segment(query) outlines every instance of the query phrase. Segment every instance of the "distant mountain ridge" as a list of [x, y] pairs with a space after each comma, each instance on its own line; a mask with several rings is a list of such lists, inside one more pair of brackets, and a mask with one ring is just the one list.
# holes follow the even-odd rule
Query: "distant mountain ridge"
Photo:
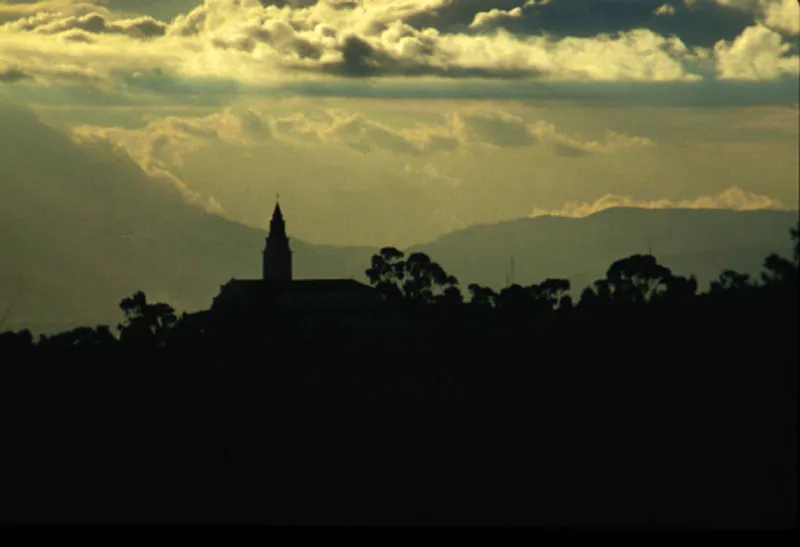
[[[123, 318], [117, 303], [140, 289], [152, 300], [166, 301], [181, 311], [207, 309], [222, 284], [233, 278], [258, 278], [266, 232], [233, 222], [185, 203], [176, 190], [147, 176], [136, 164], [108, 150], [80, 148], [67, 136], [46, 126], [25, 110], [0, 108], [0, 128], [15, 128], [14, 132], [0, 131], [0, 289], [0, 330], [28, 328], [35, 332], [54, 332], [81, 325], [115, 324]], [[798, 211], [647, 210], [622, 208], [606, 210], [584, 218], [536, 217], [462, 229], [403, 251], [423, 251], [459, 279], [466, 296], [468, 283], [475, 282], [499, 288], [504, 285], [512, 254], [515, 258], [514, 281], [525, 285], [551, 277], [567, 277], [577, 289], [603, 275], [612, 260], [651, 249], [661, 262], [680, 273], [696, 273], [703, 285], [727, 267], [756, 275], [769, 251], [790, 255], [789, 228], [797, 223]], [[291, 205], [286, 205], [296, 278], [350, 277], [364, 281], [374, 247], [314, 245], [292, 238]], [[60, 158], [56, 166], [41, 157]], [[274, 204], [265, 203], [265, 216]]]
[[[571, 279], [576, 290], [602, 276], [612, 261], [632, 254], [652, 252], [661, 262], [680, 274], [696, 273], [702, 287], [726, 268], [737, 269], [752, 275], [759, 273], [764, 256], [772, 251], [789, 257], [791, 250], [789, 229], [797, 223], [798, 211], [737, 211], [710, 209], [658, 209], [612, 208], [581, 218], [545, 216], [506, 221], [492, 225], [475, 226], [447, 234], [428, 244], [420, 246], [449, 271], [462, 278], [497, 287], [504, 286], [514, 256], [514, 281], [525, 285], [549, 277], [565, 277]], [[495, 267], [493, 271], [486, 266], [490, 263]]]

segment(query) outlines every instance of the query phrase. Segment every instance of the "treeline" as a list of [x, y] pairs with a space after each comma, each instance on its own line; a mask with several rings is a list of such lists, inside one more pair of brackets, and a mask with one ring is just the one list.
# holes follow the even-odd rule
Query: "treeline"
[[[617, 308], [684, 303], [698, 295], [698, 283], [694, 276], [687, 277], [675, 275], [668, 267], [658, 263], [654, 256], [637, 254], [616, 261], [609, 266], [605, 278], [584, 289], [577, 305], [569, 295], [571, 285], [568, 279], [546, 279], [540, 283], [527, 286], [511, 284], [498, 292], [475, 283], [468, 285], [470, 296], [469, 304], [503, 309], [568, 310], [577, 307], [582, 309]], [[387, 246], [372, 258], [371, 266], [366, 272], [370, 281], [384, 296], [388, 302], [401, 305], [434, 304], [449, 306], [463, 304], [465, 300], [456, 277], [451, 275], [424, 253], [414, 253], [405, 258], [403, 251]], [[795, 244], [794, 262], [776, 254], [770, 254], [764, 261], [764, 271], [760, 280], [731, 270], [724, 270], [711, 285], [709, 293], [713, 295], [750, 294], [753, 290], [779, 286], [792, 287], [797, 281], [799, 237], [797, 228], [789, 231]]]
[[[398, 248], [386, 247], [373, 257], [366, 274], [372, 285], [383, 295], [388, 311], [448, 310], [455, 313], [466, 310], [498, 310], [537, 315], [557, 314], [588, 315], [662, 310], [666, 315], [676, 310], [686, 311], [693, 306], [716, 306], [720, 308], [755, 299], [775, 297], [795, 298], [798, 281], [799, 228], [789, 230], [795, 245], [793, 261], [773, 253], [765, 258], [760, 280], [732, 270], [724, 270], [705, 293], [700, 293], [696, 278], [676, 275], [652, 255], [633, 255], [616, 261], [610, 265], [605, 276], [583, 290], [577, 303], [570, 296], [571, 285], [568, 279], [551, 278], [528, 286], [512, 284], [499, 291], [474, 283], [467, 285], [468, 296], [461, 291], [458, 279], [424, 253], [412, 253], [407, 257]], [[125, 318], [113, 331], [109, 326], [81, 327], [51, 336], [42, 335], [37, 342], [28, 330], [0, 333], [0, 355], [10, 355], [37, 347], [51, 352], [107, 348], [118, 343], [127, 347], [165, 349], [172, 341], [183, 346], [212, 334], [206, 313], [179, 315], [168, 303], [150, 303], [143, 292], [121, 300], [119, 306]], [[282, 310], [271, 310], [276, 317], [281, 317]], [[253, 318], [241, 318], [243, 323]]]

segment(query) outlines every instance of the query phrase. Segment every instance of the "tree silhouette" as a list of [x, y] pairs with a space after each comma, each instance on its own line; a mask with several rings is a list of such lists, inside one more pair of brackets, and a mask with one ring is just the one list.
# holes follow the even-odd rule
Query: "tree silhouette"
[[[453, 276], [448, 275], [438, 263], [433, 262], [426, 253], [417, 252], [411, 254], [406, 261], [406, 277], [403, 284], [403, 291], [406, 298], [411, 302], [425, 304], [433, 303], [438, 295], [442, 295], [446, 289], [457, 288], [458, 280]], [[452, 301], [457, 293], [451, 290], [448, 298]]]
[[432, 261], [427, 254], [419, 252], [413, 253], [403, 260], [404, 253], [392, 247], [384, 247], [371, 260], [371, 266], [365, 273], [370, 281], [388, 302], [394, 303], [403, 300], [415, 304], [430, 304], [436, 302], [451, 304], [462, 301], [457, 278], [447, 274], [439, 264]]
[[781, 285], [791, 283], [796, 277], [796, 266], [789, 260], [774, 253], [772, 253], [765, 258], [763, 267], [766, 271], [762, 273], [762, 281], [767, 285]]
[[800, 271], [800, 221], [797, 228], [790, 229], [790, 236], [794, 243], [793, 254], [793, 260], [789, 260], [777, 254], [772, 253], [765, 258], [763, 267], [766, 271], [762, 273], [761, 277], [764, 284], [768, 286], [790, 286], [796, 289], [797, 284], [799, 280], [798, 272]]
[[126, 320], [117, 327], [121, 335], [121, 342], [144, 346], [151, 343], [155, 347], [162, 347], [165, 343], [169, 330], [177, 321], [174, 308], [165, 303], [148, 304], [145, 293], [139, 291], [132, 296], [122, 299], [119, 305], [120, 309], [125, 313]]
[[717, 279], [711, 282], [710, 287], [710, 292], [714, 294], [727, 292], [731, 291], [736, 292], [740, 292], [752, 289], [755, 285], [748, 274], [744, 274], [728, 269], [727, 269], [720, 273]]
[[566, 279], [561, 279], [549, 278], [537, 285], [531, 286], [530, 290], [535, 301], [541, 309], [552, 310], [559, 308], [567, 309], [572, 307], [572, 301], [568, 293], [570, 289], [570, 281]]
[[471, 294], [471, 298], [470, 303], [476, 306], [487, 307], [494, 307], [498, 296], [496, 292], [489, 287], [484, 287], [476, 283], [472, 283], [467, 287]]
[[435, 299], [438, 304], [449, 307], [456, 307], [459, 305], [463, 304], [463, 296], [458, 286], [447, 286], [441, 295], [436, 295]]
[[405, 275], [406, 265], [404, 259], [404, 253], [393, 247], [384, 247], [375, 255], [371, 258], [371, 267], [366, 270], [366, 274], [370, 282], [381, 293], [388, 303], [396, 303], [402, 299], [403, 295], [400, 286]]
[[40, 342], [40, 346], [51, 351], [62, 352], [68, 352], [72, 350], [90, 351], [94, 349], [107, 348], [118, 342], [107, 325], [100, 325], [96, 328], [84, 327], [79, 327], [47, 337], [45, 335]]
[[502, 289], [497, 297], [497, 307], [501, 309], [514, 309], [519, 310], [532, 308], [534, 300], [530, 287], [524, 287], [518, 284], [513, 284]]
[[608, 309], [614, 302], [611, 283], [606, 279], [595, 280], [592, 286], [585, 287], [581, 294], [579, 302], [579, 309], [599, 310]]
[[657, 294], [666, 290], [668, 281], [673, 277], [670, 269], [659, 264], [654, 256], [637, 254], [615, 261], [608, 269], [606, 277], [613, 301], [618, 304], [641, 305], [650, 302]]

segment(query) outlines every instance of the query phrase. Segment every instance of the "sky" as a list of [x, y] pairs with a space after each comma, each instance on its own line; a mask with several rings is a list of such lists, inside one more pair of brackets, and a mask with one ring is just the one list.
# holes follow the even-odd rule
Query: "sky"
[[[278, 193], [290, 236], [312, 243], [410, 246], [471, 225], [546, 214], [582, 216], [613, 206], [726, 208], [733, 209], [798, 209], [798, 66], [800, 6], [795, 0], [31, 0], [0, 0], [0, 104], [27, 109], [82, 147], [109, 149], [134, 162], [149, 176], [180, 191], [187, 203], [251, 226], [266, 228]], [[44, 151], [38, 160], [57, 171], [61, 159]], [[0, 139], [12, 139], [17, 127], [0, 127]]]

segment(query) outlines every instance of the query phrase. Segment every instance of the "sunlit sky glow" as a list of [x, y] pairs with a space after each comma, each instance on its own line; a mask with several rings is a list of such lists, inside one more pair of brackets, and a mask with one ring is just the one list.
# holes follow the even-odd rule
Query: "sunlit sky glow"
[[[291, 235], [314, 243], [410, 245], [471, 224], [542, 214], [579, 216], [617, 205], [651, 207], [798, 208], [798, 46], [800, 10], [797, 0], [606, 0], [283, 0], [72, 0], [0, 1], [0, 105], [25, 106], [85, 147], [108, 146], [137, 163], [145, 173], [178, 188], [190, 203], [252, 226], [266, 227], [276, 192], [280, 192]], [[0, 138], [9, 138], [17, 128], [1, 127]], [[44, 157], [56, 170], [60, 158]]]

